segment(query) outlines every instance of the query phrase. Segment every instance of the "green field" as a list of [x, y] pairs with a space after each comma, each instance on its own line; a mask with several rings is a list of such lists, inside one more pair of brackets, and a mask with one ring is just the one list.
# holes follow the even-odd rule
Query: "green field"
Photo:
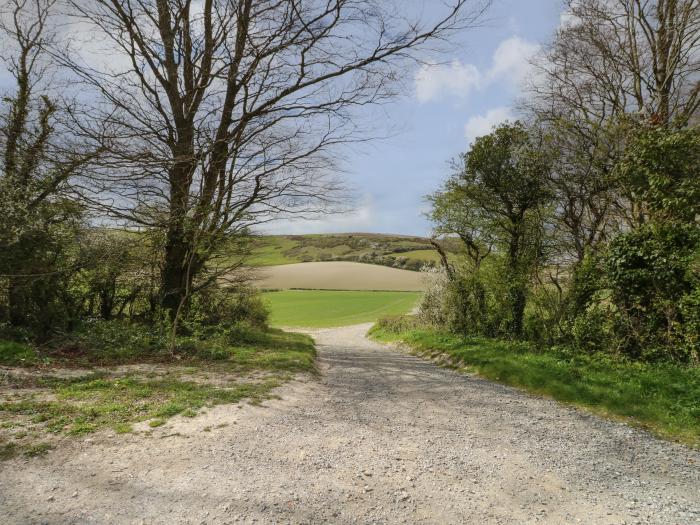
[[[251, 266], [269, 266], [307, 262], [332, 261], [349, 261], [369, 263], [418, 271], [425, 265], [435, 265], [439, 263], [439, 257], [430, 244], [430, 240], [424, 237], [361, 233], [349, 233], [347, 234], [323, 234], [263, 236], [254, 240], [250, 256], [246, 262]], [[448, 252], [454, 255], [459, 251], [459, 243], [454, 239], [447, 239], [444, 243]]]
[[270, 323], [275, 326], [319, 328], [351, 325], [374, 321], [386, 315], [404, 314], [412, 309], [420, 297], [421, 292], [338, 291], [316, 290], [288, 290], [262, 294], [270, 309]]

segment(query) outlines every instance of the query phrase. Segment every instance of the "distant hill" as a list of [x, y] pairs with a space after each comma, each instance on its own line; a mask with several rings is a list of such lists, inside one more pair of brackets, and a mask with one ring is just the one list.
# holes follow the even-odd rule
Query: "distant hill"
[[[263, 236], [256, 239], [251, 257], [248, 262], [251, 266], [268, 266], [308, 262], [335, 261], [347, 261], [368, 263], [416, 271], [427, 265], [432, 266], [439, 264], [439, 257], [426, 237], [363, 233], [348, 233], [346, 234], [320, 234]], [[457, 242], [447, 244], [448, 251], [454, 253], [457, 249]]]

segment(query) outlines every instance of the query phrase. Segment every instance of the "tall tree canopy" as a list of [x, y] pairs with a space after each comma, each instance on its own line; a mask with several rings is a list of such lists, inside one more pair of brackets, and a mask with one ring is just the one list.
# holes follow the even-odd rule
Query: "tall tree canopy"
[[280, 213], [319, 210], [336, 198], [339, 185], [329, 174], [334, 163], [333, 145], [367, 138], [356, 117], [356, 108], [385, 101], [394, 95], [403, 64], [421, 48], [444, 39], [456, 30], [475, 21], [489, 2], [452, 1], [438, 18], [425, 23], [407, 18], [397, 3], [368, 0], [206, 0], [200, 1], [72, 0], [70, 4], [80, 17], [80, 23], [116, 55], [110, 64], [74, 60], [64, 61], [101, 95], [101, 104], [91, 110], [92, 116], [110, 126], [109, 157], [99, 175], [84, 186], [83, 195], [115, 216], [164, 231], [165, 243], [161, 296], [163, 305], [172, 311], [182, 303], [194, 278], [226, 237]]
[[528, 280], [534, 261], [539, 255], [543, 222], [542, 208], [551, 200], [547, 179], [552, 162], [547, 149], [542, 147], [543, 138], [519, 123], [500, 125], [490, 134], [477, 138], [468, 152], [461, 157], [461, 163], [442, 191], [432, 195], [433, 214], [438, 230], [459, 235], [465, 243], [466, 249], [477, 267], [493, 245], [505, 257], [511, 310], [511, 333], [521, 336]]

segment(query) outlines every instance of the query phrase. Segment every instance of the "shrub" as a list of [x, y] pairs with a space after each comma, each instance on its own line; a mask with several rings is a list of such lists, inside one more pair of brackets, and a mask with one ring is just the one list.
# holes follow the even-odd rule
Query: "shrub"
[[568, 300], [565, 340], [581, 351], [616, 353], [635, 360], [656, 361], [667, 360], [697, 365], [700, 353], [700, 245], [700, 232], [695, 225], [668, 224], [647, 224], [612, 240], [606, 252], [597, 257], [588, 257], [577, 271]]
[[563, 295], [554, 285], [540, 284], [532, 289], [529, 293], [524, 318], [524, 338], [539, 345], [553, 344], [557, 339], [562, 316], [563, 304]]
[[645, 203], [648, 212], [658, 220], [674, 220], [687, 223], [693, 223], [700, 211], [700, 129], [695, 126], [690, 126], [683, 129], [670, 129], [662, 127], [640, 129], [632, 138], [621, 161], [614, 170], [633, 197]]
[[28, 366], [37, 364], [39, 361], [39, 357], [34, 349], [25, 344], [18, 343], [13, 341], [0, 340], [0, 364], [8, 366]]
[[47, 351], [53, 357], [77, 359], [105, 362], [130, 360], [146, 356], [154, 357], [167, 351], [167, 332], [157, 327], [142, 322], [119, 319], [106, 320], [95, 319], [81, 322], [74, 330], [67, 333], [54, 335], [46, 344]]
[[406, 332], [420, 327], [422, 324], [416, 316], [404, 315], [398, 316], [388, 316], [380, 319], [376, 324], [377, 328], [391, 333], [398, 334]]
[[443, 269], [425, 268], [424, 270], [430, 282], [419, 308], [419, 317], [422, 322], [433, 327], [442, 328], [458, 333], [474, 335], [492, 335], [502, 323], [498, 319], [499, 315], [493, 315], [499, 310], [495, 306], [497, 302], [478, 275], [458, 272], [450, 278]]
[[617, 351], [618, 342], [616, 336], [616, 321], [619, 321], [615, 307], [607, 301], [596, 299], [587, 308], [580, 312], [568, 322], [567, 327], [568, 343], [576, 350], [591, 354], [602, 352], [613, 353]]
[[228, 325], [234, 325], [242, 322], [253, 326], [262, 327], [266, 326], [269, 313], [267, 307], [254, 289], [246, 287], [230, 288], [211, 286], [194, 295], [188, 314], [188, 322], [193, 323], [199, 323], [206, 326], [223, 324]]
[[686, 362], [697, 362], [700, 349], [697, 344], [687, 337], [687, 325], [697, 321], [693, 311], [700, 285], [700, 275], [698, 264], [700, 257], [700, 231], [695, 225], [665, 224], [660, 225], [648, 224], [612, 240], [605, 260], [606, 280], [611, 292], [611, 301], [617, 307], [620, 321], [618, 328], [622, 351], [633, 358], [656, 359], [669, 359]]

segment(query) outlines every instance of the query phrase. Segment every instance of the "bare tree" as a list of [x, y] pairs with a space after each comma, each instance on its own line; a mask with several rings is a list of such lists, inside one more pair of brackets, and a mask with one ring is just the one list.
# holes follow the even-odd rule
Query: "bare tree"
[[655, 123], [683, 125], [695, 117], [700, 106], [700, 4], [694, 0], [566, 0], [570, 22], [560, 29], [540, 64], [540, 75], [550, 80], [539, 87], [538, 93], [549, 96], [550, 100], [565, 102], [569, 108], [582, 108], [599, 119], [609, 116], [635, 113]]
[[553, 173], [552, 183], [558, 194], [558, 221], [556, 226], [574, 261], [579, 263], [586, 252], [593, 250], [614, 231], [643, 220], [643, 212], [635, 201], [621, 189], [612, 172], [623, 150], [626, 126], [641, 121], [654, 125], [683, 126], [696, 120], [700, 103], [700, 4], [694, 0], [567, 0], [568, 22], [559, 29], [553, 41], [535, 61], [536, 74], [523, 108], [551, 132], [553, 144], [558, 150], [558, 164]]
[[[106, 42], [115, 59], [96, 65], [94, 60], [63, 59], [66, 64], [101, 95], [101, 105], [91, 109], [92, 116], [107, 124], [112, 132], [109, 162], [81, 188], [84, 195], [116, 216], [140, 225], [164, 229], [165, 241], [161, 301], [171, 312], [181, 305], [193, 281], [226, 237], [284, 213], [320, 210], [335, 200], [340, 185], [330, 176], [335, 160], [334, 146], [350, 141], [367, 139], [356, 115], [360, 107], [384, 102], [396, 95], [397, 82], [415, 51], [445, 39], [458, 29], [475, 23], [488, 5], [489, 1], [454, 0], [429, 24], [407, 18], [397, 3], [371, 0], [147, 0], [72, 0], [70, 4], [83, 29], [88, 25], [95, 41]], [[90, 124], [81, 124], [81, 131], [89, 131]]]

